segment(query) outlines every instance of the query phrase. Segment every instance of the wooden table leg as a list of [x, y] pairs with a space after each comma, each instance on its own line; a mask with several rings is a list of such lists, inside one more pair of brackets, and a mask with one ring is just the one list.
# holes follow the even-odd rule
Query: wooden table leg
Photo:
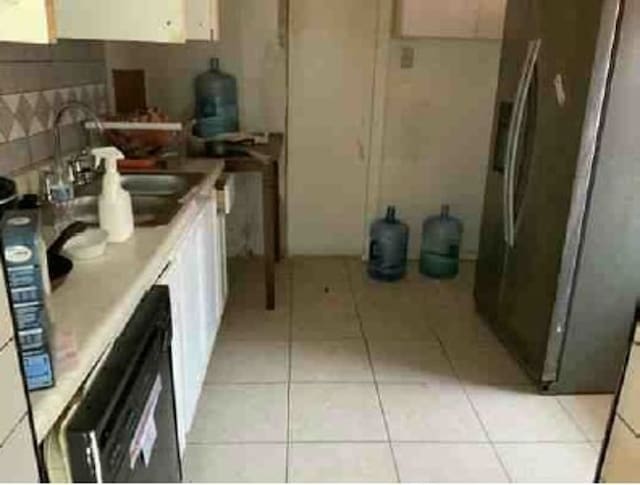
[[275, 272], [276, 250], [276, 241], [274, 227], [276, 219], [276, 210], [274, 210], [274, 191], [276, 187], [274, 164], [266, 164], [262, 171], [263, 207], [263, 223], [264, 245], [265, 269], [266, 305], [267, 310], [271, 310], [275, 309]]
[[277, 262], [281, 261], [282, 256], [281, 239], [281, 226], [280, 209], [279, 168], [277, 160], [273, 162], [273, 167], [274, 187], [273, 194], [274, 216], [274, 224], [273, 228], [275, 241], [275, 261]]

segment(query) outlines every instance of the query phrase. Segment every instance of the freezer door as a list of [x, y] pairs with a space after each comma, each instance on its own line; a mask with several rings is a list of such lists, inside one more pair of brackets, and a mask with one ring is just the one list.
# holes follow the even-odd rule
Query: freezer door
[[[611, 77], [597, 159], [592, 169], [589, 184], [590, 194], [588, 208], [580, 237], [582, 242], [575, 273], [575, 282], [571, 296], [559, 377], [555, 387], [560, 392], [610, 392], [615, 389], [627, 351], [630, 333], [635, 321], [635, 308], [640, 292], [640, 252], [637, 247], [640, 240], [640, 138], [638, 134], [638, 114], [640, 110], [640, 0], [626, 1], [619, 33], [614, 71]], [[614, 23], [618, 1], [607, 0], [608, 8], [603, 22]]]
[[[534, 115], [523, 121], [519, 155], [516, 159], [515, 226], [513, 242], [507, 250], [498, 321], [498, 332], [519, 358], [532, 378], [538, 382], [555, 380], [559, 354], [550, 359], [548, 355], [549, 345], [560, 353], [562, 345], [555, 345], [554, 339], [560, 341], [565, 337], [560, 333], [550, 333], [554, 305], [576, 170], [576, 165], [580, 149], [591, 75], [603, 0], [535, 0], [532, 15], [537, 18], [541, 46], [535, 69], [535, 79], [529, 94], [528, 108]], [[551, 370], [544, 368], [551, 362]]]
[[510, 0], [507, 7], [503, 44], [493, 124], [491, 159], [488, 167], [480, 239], [479, 253], [476, 270], [475, 297], [478, 310], [492, 323], [497, 322], [499, 300], [506, 250], [504, 235], [505, 230], [504, 207], [504, 194], [503, 190], [507, 149], [513, 111], [530, 43], [535, 37], [537, 30], [533, 13], [532, 0]]

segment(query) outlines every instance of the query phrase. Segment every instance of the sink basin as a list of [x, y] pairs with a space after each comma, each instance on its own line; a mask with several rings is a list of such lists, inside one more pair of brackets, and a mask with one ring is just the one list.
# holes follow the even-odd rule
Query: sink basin
[[[203, 180], [204, 175], [200, 173], [182, 173], [160, 172], [137, 172], [133, 173], [121, 173], [122, 186], [134, 196], [138, 195], [143, 196], [151, 196], [181, 198], [188, 193], [191, 188], [199, 184]], [[75, 192], [79, 195], [99, 195], [101, 192], [101, 179], [88, 185], [78, 187]]]
[[[129, 173], [127, 174], [122, 174], [122, 186], [133, 195], [145, 195], [182, 197], [195, 185], [203, 178], [200, 174], [172, 174], [150, 173]], [[198, 176], [196, 182], [193, 176]]]
[[[122, 173], [122, 187], [131, 193], [134, 217], [134, 225], [139, 226], [156, 226], [168, 224], [181, 207], [181, 199], [195, 186], [203, 180], [204, 174], [196, 173], [143, 172]], [[101, 192], [101, 179], [88, 185], [76, 187], [76, 197], [71, 204], [72, 218], [86, 223], [90, 225], [98, 225], [98, 197]]]
[[[132, 195], [132, 201], [134, 217], [134, 224], [137, 226], [154, 226], [163, 225], [169, 223], [180, 207], [178, 200], [172, 197]], [[91, 225], [98, 225], [99, 221], [98, 216], [98, 196], [94, 195], [88, 195], [75, 198], [71, 205], [72, 217], [75, 220], [81, 221]]]

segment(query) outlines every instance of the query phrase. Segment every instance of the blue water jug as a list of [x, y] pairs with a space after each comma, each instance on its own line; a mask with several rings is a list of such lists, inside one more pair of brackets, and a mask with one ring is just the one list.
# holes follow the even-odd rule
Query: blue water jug
[[420, 258], [420, 272], [427, 276], [437, 278], [454, 278], [459, 272], [459, 256], [463, 230], [463, 223], [456, 218], [449, 215], [449, 205], [443, 205], [440, 215], [427, 218], [423, 224], [422, 240]]
[[394, 281], [403, 278], [406, 273], [409, 229], [407, 225], [396, 218], [395, 207], [389, 206], [385, 217], [374, 222], [370, 230], [370, 240], [368, 272], [373, 279], [384, 281]]
[[207, 138], [224, 133], [237, 132], [239, 127], [237, 88], [236, 79], [231, 75], [220, 71], [218, 58], [211, 58], [210, 70], [197, 76], [195, 82], [196, 112], [196, 135]]

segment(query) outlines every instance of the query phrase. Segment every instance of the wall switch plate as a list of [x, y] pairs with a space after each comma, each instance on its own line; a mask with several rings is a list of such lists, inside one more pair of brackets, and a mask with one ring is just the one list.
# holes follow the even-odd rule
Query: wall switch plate
[[400, 67], [403, 69], [408, 69], [413, 68], [414, 64], [414, 59], [415, 51], [413, 47], [403, 46], [401, 49], [401, 54]]

